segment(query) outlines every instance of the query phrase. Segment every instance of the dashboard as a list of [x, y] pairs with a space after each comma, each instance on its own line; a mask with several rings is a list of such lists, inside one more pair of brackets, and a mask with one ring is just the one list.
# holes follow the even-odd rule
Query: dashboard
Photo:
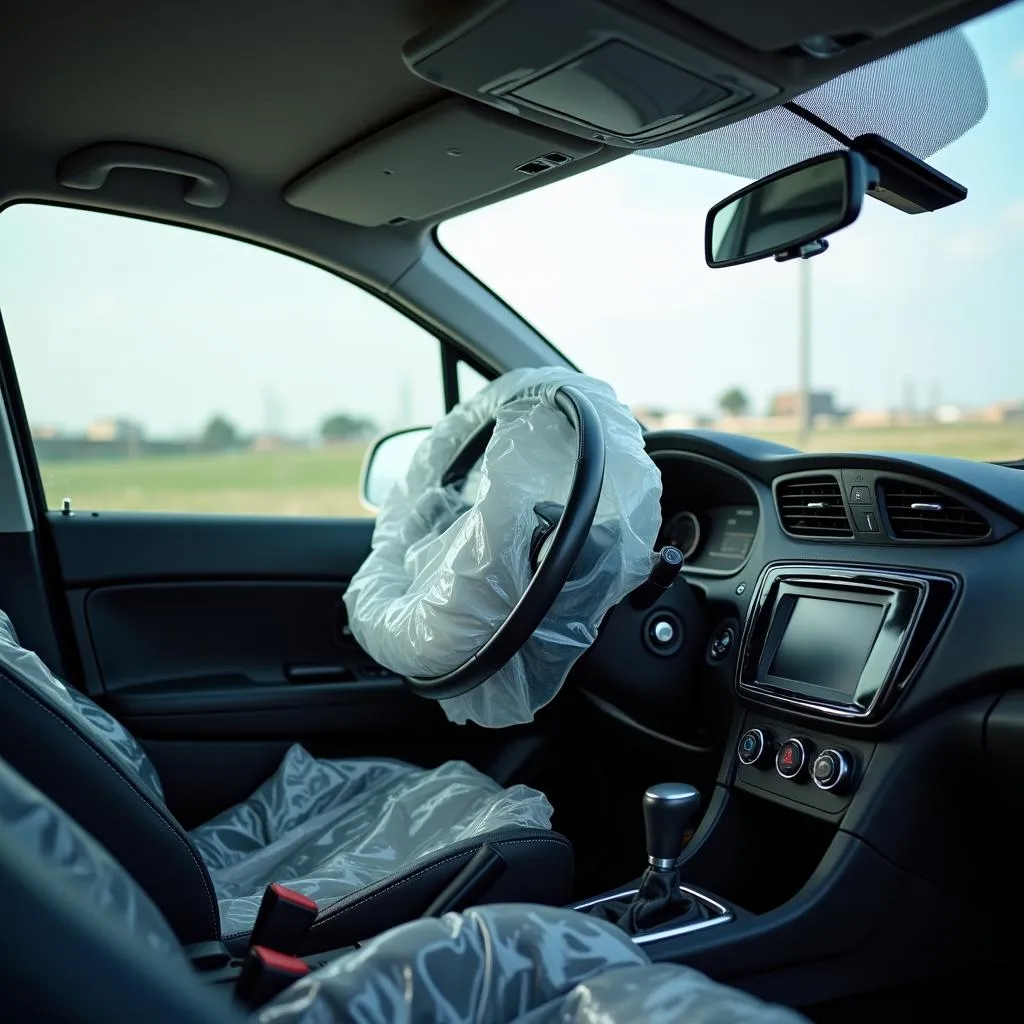
[[749, 553], [757, 533], [759, 512], [756, 505], [723, 505], [704, 508], [697, 512], [686, 509], [674, 511], [663, 527], [659, 539], [658, 546], [672, 545], [680, 550], [686, 563], [692, 569], [728, 572], [741, 566]]
[[[681, 550], [687, 570], [700, 574], [725, 575], [733, 573], [746, 562], [758, 533], [761, 512], [756, 494], [742, 474], [731, 470], [727, 464], [688, 457], [678, 451], [666, 450], [655, 460], [662, 472], [663, 492], [662, 505], [663, 523], [657, 546], [671, 545]], [[686, 459], [684, 470], [678, 459]]]
[[[657, 543], [677, 547], [685, 555], [681, 575], [697, 605], [666, 610], [679, 636], [700, 637], [700, 652], [674, 647], [673, 662], [647, 643], [652, 659], [646, 689], [637, 687], [635, 668], [617, 706], [648, 730], [695, 748], [716, 733], [723, 742], [741, 714], [772, 722], [783, 743], [779, 715], [810, 752], [827, 741], [846, 758], [866, 738], [892, 734], [986, 692], [994, 694], [1024, 682], [1024, 630], [1020, 630], [1020, 571], [1024, 566], [1024, 471], [1012, 467], [930, 456], [801, 453], [767, 441], [710, 431], [662, 431], [647, 434], [647, 450], [661, 471], [663, 524]], [[762, 777], [748, 765], [740, 765], [752, 786]], [[655, 695], [655, 677], [676, 693]], [[615, 690], [609, 683], [601, 700], [616, 705]], [[648, 616], [641, 625], [648, 637], [658, 624]], [[687, 701], [678, 695], [688, 688], [698, 695]], [[824, 734], [820, 744], [810, 741], [815, 729]]]
[[[706, 962], [719, 971], [735, 934], [735, 959], [751, 976], [791, 955], [809, 963], [867, 950], [865, 964], [891, 963], [896, 985], [910, 949], [924, 962], [940, 963], [938, 950], [961, 950], [964, 933], [988, 942], [1005, 913], [991, 892], [1013, 889], [1016, 847], [1005, 842], [1006, 830], [1024, 804], [1024, 630], [1021, 625], [1024, 560], [1024, 469], [936, 457], [854, 453], [802, 453], [758, 439], [707, 431], [663, 431], [646, 434], [647, 449], [663, 478], [660, 545], [675, 545], [685, 555], [677, 576], [657, 593], [645, 585], [614, 608], [581, 665], [577, 688], [610, 730], [632, 730], [629, 757], [652, 757], [648, 770], [699, 782], [705, 810], [681, 861], [684, 881], [752, 912], [765, 957], [753, 968], [749, 937], [731, 925], [708, 947]], [[676, 957], [693, 963], [709, 940], [697, 933]], [[879, 935], [894, 941], [879, 956]], [[960, 918], [949, 915], [950, 904], [966, 908]]]

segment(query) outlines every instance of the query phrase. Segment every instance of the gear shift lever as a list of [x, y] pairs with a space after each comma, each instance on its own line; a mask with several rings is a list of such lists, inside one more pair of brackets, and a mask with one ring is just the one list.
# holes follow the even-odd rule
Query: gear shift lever
[[654, 870], [665, 871], [673, 869], [681, 851], [686, 828], [700, 804], [700, 793], [691, 785], [683, 783], [660, 783], [649, 788], [644, 795], [643, 804], [648, 862]]
[[634, 935], [659, 927], [684, 924], [708, 916], [705, 907], [681, 890], [676, 864], [683, 846], [684, 833], [700, 802], [699, 793], [693, 786], [681, 783], [662, 783], [651, 787], [645, 792], [643, 800], [648, 866], [634, 895], [630, 898], [608, 900], [595, 904], [589, 912], [615, 923], [629, 934]]

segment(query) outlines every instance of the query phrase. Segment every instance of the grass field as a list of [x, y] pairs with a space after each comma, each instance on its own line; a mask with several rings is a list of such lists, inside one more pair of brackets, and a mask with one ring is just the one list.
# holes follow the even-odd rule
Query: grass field
[[[49, 507], [58, 509], [64, 496], [70, 497], [75, 510], [116, 510], [275, 515], [368, 515], [358, 502], [358, 478], [365, 446], [361, 444], [326, 448], [179, 456], [153, 456], [127, 460], [66, 461], [43, 463], [41, 467]], [[817, 451], [909, 451], [999, 461], [1024, 458], [1024, 423], [1010, 424], [958, 424], [886, 429], [833, 429], [817, 431], [808, 448]], [[763, 434], [771, 440], [796, 445], [794, 436]]]
[[148, 456], [135, 459], [54, 461], [40, 465], [49, 508], [59, 508], [64, 496], [71, 497], [73, 509], [280, 515], [370, 515], [358, 502], [358, 482], [365, 444], [306, 449], [175, 456]]

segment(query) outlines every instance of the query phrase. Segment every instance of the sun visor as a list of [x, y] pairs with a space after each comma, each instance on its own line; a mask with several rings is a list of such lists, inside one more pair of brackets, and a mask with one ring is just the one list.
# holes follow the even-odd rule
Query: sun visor
[[333, 156], [287, 186], [283, 196], [289, 205], [361, 226], [370, 227], [436, 218], [458, 207], [499, 192], [598, 152], [603, 147], [597, 142], [571, 137], [516, 119], [462, 99], [450, 98], [404, 119]]
[[[794, 98], [794, 102], [852, 139], [875, 132], [921, 159], [926, 159], [964, 135], [978, 123], [987, 111], [987, 86], [979, 59], [965, 33], [955, 28], [854, 69]], [[641, 152], [641, 156], [757, 179], [796, 163], [839, 148], [837, 141], [792, 111], [780, 106], [698, 136]]]

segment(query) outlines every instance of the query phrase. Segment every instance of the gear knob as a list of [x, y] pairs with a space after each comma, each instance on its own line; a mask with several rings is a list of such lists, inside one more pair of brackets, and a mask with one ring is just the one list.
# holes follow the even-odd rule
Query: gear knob
[[700, 804], [700, 794], [694, 786], [683, 783], [660, 783], [649, 788], [644, 794], [643, 805], [648, 861], [653, 868], [665, 870], [673, 867], [682, 849], [684, 834], [689, 823]]

